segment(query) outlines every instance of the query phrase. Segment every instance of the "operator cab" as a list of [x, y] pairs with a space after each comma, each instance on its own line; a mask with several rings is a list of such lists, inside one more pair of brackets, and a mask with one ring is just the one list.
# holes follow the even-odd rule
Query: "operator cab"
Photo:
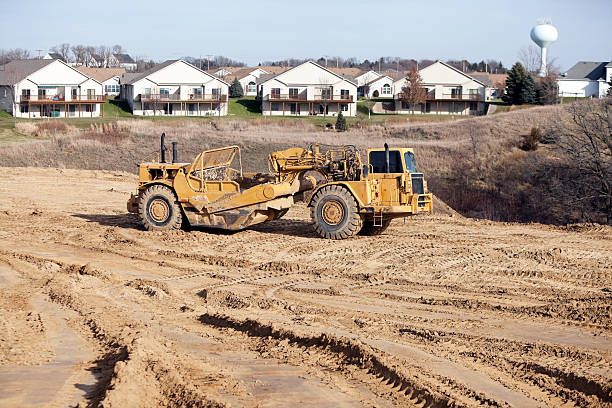
[[386, 169], [386, 151], [383, 149], [372, 149], [368, 151], [368, 160], [370, 173], [417, 173], [415, 157], [412, 149], [389, 149], [389, 170]]

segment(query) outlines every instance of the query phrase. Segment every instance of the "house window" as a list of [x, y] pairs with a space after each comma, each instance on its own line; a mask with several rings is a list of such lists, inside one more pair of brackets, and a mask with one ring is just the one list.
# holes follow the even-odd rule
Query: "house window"
[[279, 104], [277, 103], [272, 103], [271, 106], [271, 110], [274, 111], [278, 111], [279, 109]]
[[114, 93], [119, 92], [119, 85], [105, 85], [105, 92], [108, 93]]
[[297, 103], [291, 103], [290, 106], [290, 110], [291, 114], [296, 114], [297, 110]]
[[476, 102], [470, 102], [470, 108], [469, 106], [470, 111], [477, 111], [478, 109], [478, 103]]
[[410, 105], [407, 102], [403, 101], [401, 103], [401, 109], [404, 110], [408, 110], [410, 109]]
[[297, 97], [298, 93], [298, 88], [289, 88], [289, 96], [293, 98]]
[[20, 108], [20, 112], [23, 113], [28, 113], [29, 111], [29, 105], [21, 105]]
[[344, 112], [348, 111], [348, 104], [341, 104], [340, 107], [341, 107], [341, 111], [346, 111]]
[[150, 110], [150, 103], [146, 102], [143, 105], [143, 110]]
[[197, 104], [193, 103], [191, 103], [188, 105], [188, 109], [190, 113], [191, 114], [196, 114], [197, 112]]
[[92, 112], [92, 105], [88, 105], [90, 104], [86, 105], [85, 106], [85, 112], [89, 113]]
[[160, 95], [169, 95], [170, 93], [170, 92], [169, 88], [160, 88]]
[[391, 86], [388, 84], [384, 84], [381, 91], [382, 95], [390, 95], [391, 93]]
[[144, 90], [144, 94], [149, 95], [151, 94], [151, 88], [145, 88]]
[[323, 88], [325, 89], [321, 89], [321, 99], [331, 99], [331, 88]]
[[256, 86], [255, 82], [250, 81], [247, 87], [247, 92], [256, 92]]
[[274, 98], [280, 98], [280, 88], [272, 88], [271, 91], [271, 97]]
[[193, 94], [196, 95], [202, 95], [202, 88], [193, 88], [192, 91]]

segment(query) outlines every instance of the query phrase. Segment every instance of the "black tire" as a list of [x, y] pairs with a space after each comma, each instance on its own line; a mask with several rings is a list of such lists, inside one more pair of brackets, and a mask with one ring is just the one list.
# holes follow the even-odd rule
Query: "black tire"
[[371, 220], [363, 222], [363, 226], [359, 234], [365, 236], [373, 236], [382, 234], [389, 226], [392, 220], [390, 219], [383, 220], [383, 221], [381, 226], [374, 226], [374, 222]]
[[180, 229], [182, 225], [182, 210], [178, 202], [176, 197], [171, 189], [162, 185], [153, 185], [145, 190], [139, 201], [139, 214], [144, 227], [149, 231], [162, 230], [169, 230]]
[[311, 218], [316, 232], [323, 238], [339, 240], [349, 238], [357, 234], [362, 227], [362, 219], [358, 212], [358, 205], [351, 193], [344, 187], [337, 185], [329, 185], [323, 187], [317, 191], [313, 198], [311, 210]]

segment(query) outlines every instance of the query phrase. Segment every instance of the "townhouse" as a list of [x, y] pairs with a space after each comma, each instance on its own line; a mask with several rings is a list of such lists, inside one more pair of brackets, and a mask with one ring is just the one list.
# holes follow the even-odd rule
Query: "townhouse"
[[127, 71], [135, 71], [137, 68], [137, 64], [130, 55], [123, 53], [116, 54], [111, 54], [109, 58], [108, 65], [109, 68], [123, 68]]
[[58, 59], [32, 59], [12, 61], [0, 68], [0, 108], [19, 118], [41, 118], [45, 117], [54, 118], [94, 117], [103, 116], [104, 112], [104, 104], [106, 100], [101, 83], [95, 79], [89, 77]]
[[227, 102], [229, 86], [226, 82], [182, 60], [169, 60], [137, 75], [124, 76], [126, 80], [121, 85], [121, 98], [126, 100], [131, 110], [134, 115], [149, 116], [163, 115], [168, 116], [223, 116], [227, 114]]
[[381, 75], [364, 84], [357, 89], [361, 89], [360, 96], [366, 96], [370, 98], [393, 98], [393, 84], [394, 80], [391, 76], [387, 75]]
[[486, 85], [482, 82], [459, 70], [441, 61], [436, 62], [418, 71], [422, 80], [422, 84], [426, 91], [425, 101], [414, 106], [410, 106], [404, 99], [402, 89], [408, 83], [405, 76], [393, 82], [393, 94], [396, 113], [452, 114], [457, 115], [476, 115], [485, 113], [486, 105]]
[[81, 66], [76, 67], [76, 69], [91, 78], [96, 80], [102, 84], [104, 95], [118, 96], [120, 92], [120, 79], [126, 71], [126, 68], [97, 68]]
[[243, 68], [236, 70], [232, 73], [225, 76], [225, 80], [231, 85], [234, 79], [237, 79], [241, 85], [243, 92], [245, 96], [257, 96], [256, 85], [256, 81], [263, 75], [269, 74], [268, 72], [258, 67], [256, 68]]
[[357, 86], [353, 79], [335, 73], [312, 61], [308, 61], [278, 74], [263, 75], [258, 79], [257, 88], [257, 96], [260, 101], [262, 114], [268, 116], [273, 115], [312, 116], [337, 116], [340, 111], [346, 116], [356, 116]]
[[599, 62], [579, 61], [566, 72], [561, 75], [557, 80], [559, 91], [559, 96], [564, 97], [593, 97], [597, 98], [604, 97], [607, 93], [609, 86], [608, 82], [612, 82], [612, 62]]

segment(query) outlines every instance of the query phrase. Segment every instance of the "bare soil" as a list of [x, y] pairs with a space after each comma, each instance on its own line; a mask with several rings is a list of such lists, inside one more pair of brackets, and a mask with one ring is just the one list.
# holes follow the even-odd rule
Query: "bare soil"
[[307, 208], [298, 204], [282, 219], [236, 233], [203, 230], [163, 233], [143, 231], [135, 217], [125, 212], [125, 204], [136, 183], [136, 176], [123, 172], [28, 168], [3, 168], [4, 179], [0, 192], [0, 407], [18, 406], [189, 407], [441, 407], [459, 406], [536, 407], [612, 407], [612, 227], [584, 224], [561, 227], [479, 221], [461, 217], [448, 208], [431, 215], [398, 220], [381, 236], [330, 242], [316, 237], [311, 228]]

